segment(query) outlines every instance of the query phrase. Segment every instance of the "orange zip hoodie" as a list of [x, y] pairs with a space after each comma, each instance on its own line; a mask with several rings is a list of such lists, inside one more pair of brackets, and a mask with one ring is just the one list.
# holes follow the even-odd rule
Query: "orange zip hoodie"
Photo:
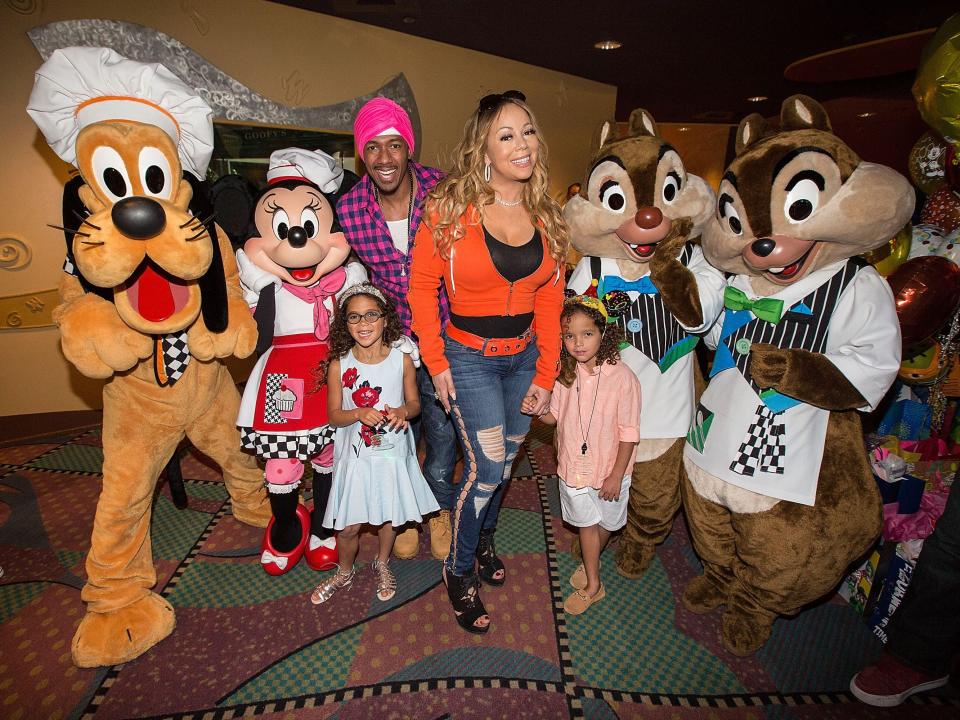
[[[411, 327], [418, 337], [421, 355], [430, 372], [435, 375], [449, 368], [445, 355], [438, 306], [438, 290], [441, 278], [445, 285], [452, 313], [464, 316], [508, 316], [534, 312], [533, 327], [539, 352], [534, 383], [551, 392], [558, 374], [560, 351], [560, 317], [564, 295], [564, 283], [562, 269], [552, 257], [544, 233], [540, 233], [544, 248], [542, 262], [534, 273], [513, 283], [508, 282], [497, 270], [486, 246], [482, 226], [478, 220], [472, 223], [464, 222], [465, 236], [453, 243], [450, 259], [444, 260], [436, 249], [431, 231], [426, 220], [418, 228], [412, 253], [408, 298], [413, 318]], [[472, 206], [467, 209], [464, 218], [478, 217]]]

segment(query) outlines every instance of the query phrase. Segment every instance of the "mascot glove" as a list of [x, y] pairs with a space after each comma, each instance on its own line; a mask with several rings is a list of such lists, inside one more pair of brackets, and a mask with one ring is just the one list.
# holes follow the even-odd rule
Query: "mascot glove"
[[356, 284], [363, 283], [368, 281], [367, 271], [360, 262], [353, 261], [346, 264], [345, 269], [346, 275], [346, 279], [342, 288], [337, 293], [338, 300], [345, 290]]
[[789, 356], [789, 350], [779, 348], [771, 344], [763, 343], [754, 343], [751, 348], [750, 371], [754, 380], [760, 388], [769, 388], [778, 389], [783, 380], [788, 368]]
[[244, 358], [250, 355], [255, 348], [258, 333], [256, 324], [245, 301], [231, 296], [228, 301], [228, 325], [222, 333], [212, 333], [206, 328], [201, 314], [188, 331], [188, 343], [190, 354], [197, 359], [203, 361], [233, 356]]
[[281, 284], [281, 278], [260, 267], [248, 258], [243, 250], [239, 248], [236, 252], [236, 258], [239, 272], [240, 282], [244, 295], [244, 299], [249, 307], [256, 306], [261, 290], [271, 284]]
[[419, 349], [417, 345], [409, 336], [403, 335], [401, 338], [391, 344], [391, 347], [398, 349], [402, 352], [409, 355], [415, 367], [419, 368], [421, 365]]
[[61, 331], [61, 344], [65, 356], [83, 375], [93, 378], [108, 378], [116, 372], [129, 370], [140, 361], [151, 357], [155, 346], [151, 338], [129, 327], [121, 318], [113, 304], [94, 294], [88, 293], [55, 309], [54, 318]]
[[690, 218], [683, 218], [673, 221], [673, 227], [669, 236], [660, 242], [650, 263], [651, 278], [655, 283], [658, 275], [664, 272], [669, 265], [679, 262], [677, 258], [683, 246], [688, 240], [694, 224]]

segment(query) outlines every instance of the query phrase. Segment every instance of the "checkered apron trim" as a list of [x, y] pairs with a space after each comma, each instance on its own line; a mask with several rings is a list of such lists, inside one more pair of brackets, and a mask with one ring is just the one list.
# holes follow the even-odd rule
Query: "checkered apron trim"
[[283, 459], [294, 458], [306, 462], [314, 458], [329, 444], [333, 442], [335, 429], [328, 426], [322, 426], [307, 434], [299, 435], [270, 434], [259, 432], [250, 427], [239, 427], [241, 447], [252, 451], [257, 456], [264, 459]]
[[158, 384], [162, 386], [172, 386], [181, 378], [190, 361], [190, 356], [187, 338], [187, 331], [160, 336], [156, 337], [155, 354], [155, 371]]
[[760, 472], [784, 475], [785, 439], [785, 426], [767, 406], [759, 404], [735, 459], [730, 463], [730, 470], [739, 475], [752, 477], [759, 467]]

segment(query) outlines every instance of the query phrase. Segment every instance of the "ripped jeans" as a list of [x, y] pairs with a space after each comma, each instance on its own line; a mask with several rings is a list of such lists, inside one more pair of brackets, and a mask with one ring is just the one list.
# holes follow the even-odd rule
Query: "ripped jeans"
[[529, 429], [531, 417], [520, 413], [520, 405], [534, 377], [538, 351], [532, 341], [523, 352], [511, 356], [485, 357], [480, 352], [444, 336], [445, 350], [453, 378], [457, 399], [451, 403], [451, 414], [463, 451], [463, 477], [458, 489], [451, 518], [452, 530], [451, 550], [445, 562], [447, 569], [460, 577], [472, 573], [481, 530], [490, 530], [495, 528], [513, 461]]

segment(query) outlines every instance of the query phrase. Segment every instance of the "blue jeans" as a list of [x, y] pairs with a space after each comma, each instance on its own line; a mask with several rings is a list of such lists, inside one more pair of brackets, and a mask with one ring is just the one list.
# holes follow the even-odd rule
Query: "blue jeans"
[[476, 350], [463, 345], [445, 336], [445, 348], [455, 387], [456, 401], [451, 402], [451, 414], [463, 451], [463, 475], [453, 510], [451, 551], [445, 562], [447, 569], [460, 577], [474, 572], [476, 550], [481, 530], [491, 530], [495, 528], [513, 461], [529, 429], [531, 417], [520, 413], [520, 406], [534, 377], [538, 351], [533, 341], [523, 351], [515, 355], [486, 357]]
[[416, 372], [421, 408], [420, 415], [412, 421], [415, 441], [419, 441], [421, 433], [425, 435], [425, 458], [422, 470], [439, 506], [443, 510], [452, 510], [454, 502], [454, 492], [453, 475], [456, 459], [456, 434], [452, 421], [436, 398], [431, 376], [423, 363]]

